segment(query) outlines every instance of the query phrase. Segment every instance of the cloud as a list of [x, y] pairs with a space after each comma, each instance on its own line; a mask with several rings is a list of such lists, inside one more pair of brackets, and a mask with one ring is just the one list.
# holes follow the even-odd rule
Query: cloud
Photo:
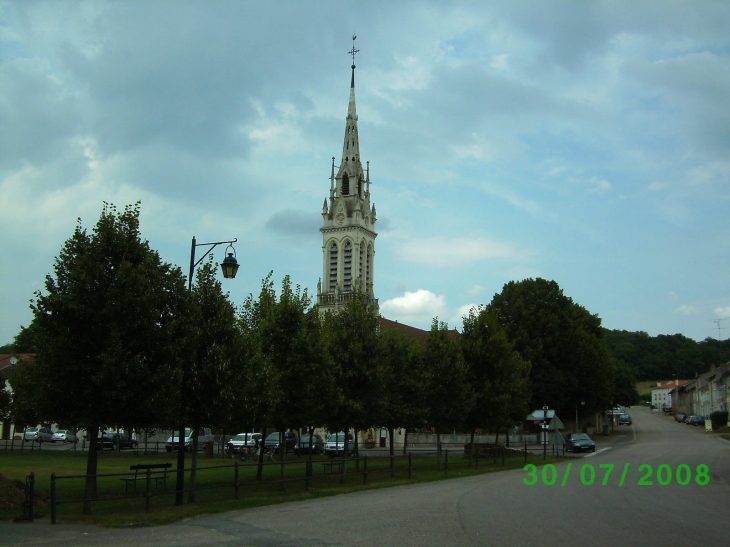
[[714, 310], [715, 315], [719, 317], [726, 318], [730, 317], [730, 306], [726, 307], [719, 307]]
[[489, 293], [489, 289], [486, 288], [479, 285], [475, 285], [469, 290], [469, 294], [473, 296], [479, 296], [484, 295]]
[[682, 305], [675, 309], [674, 313], [681, 315], [695, 315], [699, 313], [699, 310], [695, 306], [691, 305]]
[[396, 297], [386, 301], [380, 305], [381, 314], [385, 317], [407, 323], [415, 323], [422, 326], [430, 324], [433, 318], [438, 316], [443, 317], [446, 312], [446, 298], [424, 289], [419, 289], [414, 292], [406, 291], [404, 296]]
[[486, 237], [469, 238], [465, 237], [448, 239], [443, 237], [435, 237], [424, 239], [414, 239], [398, 242], [400, 255], [404, 259], [436, 266], [453, 267], [485, 260], [511, 260], [524, 261], [529, 259], [534, 255], [533, 251], [518, 249], [508, 244], [498, 242]]
[[463, 318], [468, 315], [472, 309], [478, 310], [481, 306], [477, 304], [471, 303], [459, 307], [450, 321], [450, 324], [458, 328], [463, 325]]
[[275, 213], [265, 222], [265, 228], [282, 235], [297, 238], [304, 238], [319, 237], [319, 229], [321, 222], [320, 216], [315, 212], [311, 212], [299, 210], [285, 209]]

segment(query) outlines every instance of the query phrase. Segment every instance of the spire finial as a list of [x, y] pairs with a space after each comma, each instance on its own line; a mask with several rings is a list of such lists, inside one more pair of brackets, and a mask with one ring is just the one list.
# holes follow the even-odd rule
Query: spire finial
[[352, 49], [347, 53], [351, 54], [352, 58], [352, 63], [351, 67], [352, 69], [351, 88], [355, 89], [354, 88], [354, 71], [356, 67], [355, 62], [355, 56], [359, 51], [359, 50], [355, 48], [355, 44], [356, 36], [354, 33], [352, 37], [353, 43]]
[[355, 67], [355, 57], [359, 50], [355, 48], [355, 44], [356, 36], [354, 33], [352, 37], [353, 43], [353, 45], [352, 49], [348, 52], [352, 57], [352, 69], [356, 68]]

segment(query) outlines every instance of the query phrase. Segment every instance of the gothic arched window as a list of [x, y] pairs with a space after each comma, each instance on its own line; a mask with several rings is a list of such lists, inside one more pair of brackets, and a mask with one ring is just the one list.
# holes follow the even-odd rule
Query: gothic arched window
[[373, 258], [373, 250], [372, 245], [368, 245], [367, 249], [366, 268], [366, 273], [365, 278], [366, 282], [366, 286], [369, 290], [371, 288], [373, 281], [372, 282]]
[[366, 256], [366, 244], [365, 240], [362, 240], [359, 249], [358, 277], [360, 285], [365, 281], [363, 269], [365, 264]]
[[347, 173], [344, 173], [342, 177], [342, 190], [343, 196], [345, 196], [349, 194], [349, 177]]
[[358, 178], [357, 185], [357, 192], [360, 197], [362, 197], [362, 180], [359, 176]]
[[348, 240], [344, 247], [344, 258], [343, 287], [346, 292], [352, 290], [352, 245]]
[[334, 292], [337, 282], [338, 249], [337, 243], [333, 242], [330, 247], [329, 252], [329, 283], [328, 287], [330, 292]]

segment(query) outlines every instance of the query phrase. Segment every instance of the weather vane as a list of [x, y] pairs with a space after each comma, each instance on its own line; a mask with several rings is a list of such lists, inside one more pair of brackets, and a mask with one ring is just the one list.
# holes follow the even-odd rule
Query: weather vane
[[355, 49], [355, 44], [356, 36], [354, 33], [352, 37], [353, 42], [353, 46], [351, 50], [348, 53], [352, 55], [352, 67], [354, 70], [355, 66], [355, 55], [361, 50]]

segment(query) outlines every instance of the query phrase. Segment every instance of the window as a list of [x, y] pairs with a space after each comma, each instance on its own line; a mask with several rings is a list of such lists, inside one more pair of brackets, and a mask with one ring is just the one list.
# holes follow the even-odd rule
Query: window
[[342, 191], [343, 195], [348, 195], [349, 193], [349, 177], [347, 173], [344, 173], [342, 177]]
[[366, 287], [369, 289], [372, 284], [372, 245], [368, 245], [367, 249], [366, 266], [366, 273], [365, 277], [366, 281]]
[[344, 273], [343, 277], [344, 287], [344, 291], [349, 292], [352, 288], [352, 270], [351, 266], [352, 260], [352, 246], [349, 241], [345, 244], [344, 251]]
[[329, 291], [332, 292], [335, 290], [337, 282], [338, 249], [337, 245], [334, 241], [330, 246], [329, 261]]

